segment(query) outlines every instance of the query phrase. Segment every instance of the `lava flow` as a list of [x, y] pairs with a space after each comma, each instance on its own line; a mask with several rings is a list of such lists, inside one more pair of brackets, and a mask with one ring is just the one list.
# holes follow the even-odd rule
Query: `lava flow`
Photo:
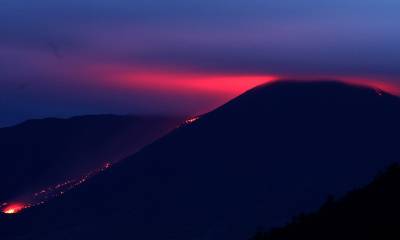
[[99, 173], [104, 171], [111, 167], [111, 163], [106, 163], [101, 167], [94, 170], [76, 179], [71, 179], [61, 183], [46, 188], [34, 193], [29, 197], [23, 199], [30, 199], [28, 200], [15, 202], [13, 203], [4, 203], [0, 204], [1, 210], [4, 214], [15, 214], [21, 212], [22, 210], [30, 208], [41, 205], [54, 198], [59, 197], [68, 191], [82, 184]]
[[6, 205], [2, 211], [4, 212], [2, 213], [9, 214], [13, 214], [17, 213], [21, 211], [25, 208], [25, 205], [21, 203], [15, 203], [7, 205]]
[[[99, 173], [105, 171], [113, 165], [110, 163], [106, 163], [101, 167], [96, 169], [84, 175], [79, 178], [67, 180], [66, 181], [40, 190], [31, 194], [24, 198], [30, 200], [18, 200], [17, 202], [0, 204], [1, 211], [5, 214], [15, 214], [21, 212], [22, 210], [30, 208], [44, 204], [50, 200], [61, 196], [68, 191], [82, 184]], [[199, 120], [200, 116], [196, 116], [187, 119], [178, 127], [190, 125]]]

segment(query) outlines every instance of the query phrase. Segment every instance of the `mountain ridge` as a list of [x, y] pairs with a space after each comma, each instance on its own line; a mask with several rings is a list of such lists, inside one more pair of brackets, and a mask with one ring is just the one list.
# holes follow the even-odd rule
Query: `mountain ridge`
[[260, 224], [268, 228], [280, 226], [299, 213], [315, 210], [330, 193], [339, 196], [370, 181], [377, 172], [398, 159], [399, 155], [395, 141], [400, 132], [400, 98], [368, 88], [360, 88], [343, 84], [305, 83], [280, 83], [257, 88], [246, 93], [189, 124], [183, 126], [144, 148], [140, 152], [118, 164], [113, 168], [62, 198], [39, 208], [30, 210], [6, 222], [0, 234], [9, 240], [18, 232], [29, 238], [51, 239], [56, 236], [61, 240], [72, 236], [77, 239], [92, 237], [104, 239], [128, 236], [141, 239], [243, 239], [249, 237]]

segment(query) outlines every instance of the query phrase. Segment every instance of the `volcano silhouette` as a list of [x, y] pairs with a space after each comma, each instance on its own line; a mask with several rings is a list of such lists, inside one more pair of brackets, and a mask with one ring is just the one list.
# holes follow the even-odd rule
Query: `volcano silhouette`
[[330, 194], [338, 196], [370, 182], [377, 173], [399, 159], [398, 139], [400, 135], [400, 99], [376, 89], [348, 85], [335, 82], [278, 82], [253, 89], [193, 122], [181, 127], [132, 156], [116, 165], [112, 169], [60, 198], [43, 206], [29, 210], [17, 216], [5, 217], [0, 224], [0, 238], [5, 239], [98, 239], [136, 239], [145, 240], [168, 239], [182, 240], [207, 239], [248, 239], [261, 226], [266, 229], [283, 225], [299, 213], [317, 210]]

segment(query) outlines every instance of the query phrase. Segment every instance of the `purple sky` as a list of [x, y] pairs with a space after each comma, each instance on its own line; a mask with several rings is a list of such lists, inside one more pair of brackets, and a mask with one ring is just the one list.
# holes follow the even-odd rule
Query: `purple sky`
[[58, 0], [0, 0], [0, 116], [0, 126], [10, 125], [30, 118], [100, 113], [175, 114], [193, 114], [209, 110], [245, 90], [263, 82], [282, 77], [355, 79], [359, 82], [382, 82], [387, 85], [400, 86], [400, 43], [400, 2], [396, 0], [312, 0], [285, 0], [277, 1], [255, 0]]

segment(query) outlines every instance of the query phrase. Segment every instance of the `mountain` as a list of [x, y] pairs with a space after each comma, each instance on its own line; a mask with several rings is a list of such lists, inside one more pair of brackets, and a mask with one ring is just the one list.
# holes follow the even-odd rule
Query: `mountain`
[[13, 127], [0, 128], [0, 148], [1, 166], [0, 182], [3, 183], [0, 192], [0, 202], [8, 201], [32, 191], [77, 177], [101, 166], [106, 163], [111, 163], [124, 158], [134, 153], [147, 144], [166, 133], [178, 125], [180, 121], [179, 118], [127, 116], [103, 115], [93, 115], [61, 119], [52, 118], [37, 120], [30, 120]]
[[319, 211], [311, 214], [298, 216], [293, 222], [285, 227], [268, 232], [260, 232], [252, 240], [286, 240], [297, 239], [317, 240], [324, 239], [328, 240], [347, 239], [399, 239], [400, 235], [399, 231], [400, 225], [399, 217], [400, 213], [400, 192], [399, 188], [400, 184], [400, 168], [397, 164], [387, 170], [384, 174], [380, 174], [374, 181], [365, 187], [351, 192], [342, 199], [338, 200], [331, 199], [324, 204]]
[[330, 194], [338, 197], [355, 188], [366, 184], [371, 181], [378, 171], [385, 169], [388, 165], [399, 160], [398, 141], [400, 134], [400, 102], [399, 98], [376, 89], [354, 86], [336, 82], [292, 82], [288, 81], [261, 86], [247, 92], [215, 110], [177, 129], [78, 188], [49, 203], [14, 216], [4, 216], [0, 223], [0, 238], [5, 239], [139, 239], [144, 240], [167, 239], [181, 240], [204, 239], [249, 239], [260, 225], [267, 229], [284, 225], [293, 217], [301, 213], [317, 210]]

